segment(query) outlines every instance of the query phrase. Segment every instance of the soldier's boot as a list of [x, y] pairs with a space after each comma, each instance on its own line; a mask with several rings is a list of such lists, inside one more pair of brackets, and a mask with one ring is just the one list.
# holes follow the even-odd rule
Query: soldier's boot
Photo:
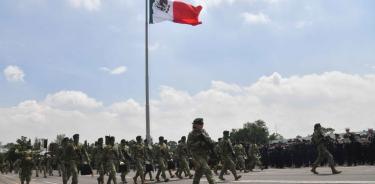
[[133, 177], [133, 180], [134, 184], [137, 184], [137, 177], [135, 177], [137, 176]]
[[237, 175], [236, 177], [235, 175], [235, 180], [237, 181], [243, 176], [241, 175]]
[[225, 171], [222, 170], [220, 173], [219, 178], [221, 180], [225, 180], [225, 178], [223, 176], [225, 172]]
[[310, 171], [315, 174], [319, 174], [316, 170], [317, 166], [313, 166], [311, 170]]
[[160, 179], [158, 175], [155, 177], [157, 182], [160, 182]]
[[169, 180], [170, 179], [166, 178], [165, 177], [164, 182], [168, 182]]
[[151, 172], [149, 172], [150, 181], [154, 181], [153, 177]]
[[219, 179], [224, 181], [226, 179], [222, 176], [219, 176]]
[[334, 166], [331, 166], [332, 174], [339, 174], [343, 171], [340, 171], [336, 170]]

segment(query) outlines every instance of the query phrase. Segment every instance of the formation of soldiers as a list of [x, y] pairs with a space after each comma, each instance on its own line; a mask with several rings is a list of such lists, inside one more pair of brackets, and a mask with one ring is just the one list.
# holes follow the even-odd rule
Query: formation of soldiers
[[[43, 152], [31, 146], [31, 141], [22, 136], [13, 149], [14, 155], [6, 157], [0, 156], [0, 173], [14, 172], [18, 173], [22, 184], [29, 183], [33, 169], [37, 178], [41, 172], [43, 177], [52, 176], [56, 169], [64, 184], [68, 183], [77, 184], [80, 175], [97, 175], [97, 184], [112, 183], [127, 183], [126, 177], [132, 168], [135, 172], [133, 182], [145, 183], [146, 180], [168, 182], [170, 178], [193, 178], [193, 184], [198, 184], [202, 176], [206, 176], [208, 183], [215, 183], [213, 172], [217, 175], [220, 180], [227, 180], [223, 177], [231, 172], [235, 181], [241, 178], [240, 172], [251, 172], [256, 166], [260, 169], [271, 167], [312, 167], [312, 172], [317, 174], [316, 168], [326, 159], [334, 174], [341, 173], [335, 169], [334, 157], [339, 165], [373, 164], [375, 152], [374, 133], [370, 129], [366, 144], [359, 144], [354, 134], [348, 130], [341, 140], [338, 135], [334, 139], [330, 139], [326, 136], [323, 128], [318, 123], [314, 128], [314, 133], [311, 141], [295, 141], [284, 144], [279, 143], [259, 146], [255, 144], [245, 143], [231, 143], [229, 131], [223, 131], [223, 137], [216, 142], [211, 139], [207, 132], [203, 129], [204, 123], [202, 118], [197, 118], [192, 122], [193, 130], [189, 133], [188, 137], [182, 136], [178, 144], [172, 141], [168, 142], [164, 137], [160, 136], [158, 142], [154, 144], [150, 144], [139, 135], [135, 140], [127, 141], [123, 139], [117, 144], [114, 137], [107, 136], [100, 138], [92, 145], [80, 143], [78, 134], [74, 134], [72, 138], [64, 137], [60, 143], [51, 143], [48, 147], [48, 152]], [[356, 149], [358, 153], [358, 146], [367, 148], [365, 152], [368, 157], [362, 156], [353, 157], [344, 155]], [[117, 181], [117, 172], [121, 177], [121, 181]], [[194, 176], [191, 172], [191, 168], [195, 170]], [[363, 157], [367, 160], [357, 160]], [[152, 175], [156, 171], [155, 179]], [[47, 148], [46, 142], [43, 147]]]
[[[349, 131], [351, 130], [346, 128], [346, 133], [342, 134], [334, 134], [333, 138], [329, 137], [326, 141], [327, 148], [334, 158], [337, 165], [342, 166], [371, 165], [374, 165], [375, 161], [375, 148], [374, 133], [372, 129], [368, 130], [367, 134], [360, 135]], [[261, 159], [262, 163], [265, 168], [270, 167], [278, 168], [291, 167], [295, 168], [306, 167], [310, 167], [317, 157], [319, 155], [315, 145], [309, 140], [298, 138], [300, 139], [294, 139], [284, 143], [274, 143], [260, 146], [259, 150], [260, 150]]]

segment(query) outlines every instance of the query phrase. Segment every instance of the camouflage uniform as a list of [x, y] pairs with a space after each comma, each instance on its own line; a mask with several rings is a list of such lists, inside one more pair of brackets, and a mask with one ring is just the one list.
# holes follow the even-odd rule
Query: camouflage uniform
[[320, 124], [315, 124], [314, 128], [314, 132], [312, 138], [313, 143], [317, 146], [318, 156], [316, 160], [312, 165], [311, 173], [312, 171], [314, 174], [318, 174], [316, 171], [316, 169], [319, 165], [324, 159], [327, 159], [328, 162], [333, 174], [337, 174], [341, 173], [341, 171], [337, 171], [334, 166], [334, 162], [333, 158], [331, 154], [328, 150], [325, 145], [326, 141], [324, 134], [324, 133]]
[[83, 146], [83, 145], [79, 144], [79, 136], [80, 135], [76, 134], [73, 136], [74, 142], [68, 141], [64, 150], [63, 155], [63, 160], [64, 164], [63, 169], [63, 184], [67, 184], [68, 181], [71, 176], [72, 178], [72, 184], [78, 184], [78, 168], [84, 161], [88, 163], [90, 163], [87, 152], [86, 151]]
[[129, 172], [129, 163], [131, 159], [130, 154], [129, 147], [124, 139], [122, 139], [121, 142], [119, 149], [119, 152], [121, 160], [120, 165], [121, 179], [123, 183], [127, 183], [126, 178], [126, 176]]
[[116, 166], [119, 159], [119, 157], [117, 149], [114, 147], [115, 139], [114, 137], [110, 137], [109, 140], [109, 144], [107, 144], [104, 148], [103, 156], [102, 161], [105, 165], [105, 170], [108, 175], [108, 177], [107, 184], [110, 184], [112, 180], [114, 184], [117, 184], [116, 175]]
[[234, 146], [235, 154], [237, 161], [237, 166], [238, 166], [240, 171], [244, 170], [244, 172], [247, 172], [245, 165], [245, 159], [247, 159], [246, 153], [244, 148], [243, 145], [239, 143]]
[[[203, 174], [205, 174], [209, 184], [214, 184], [215, 182], [212, 176], [212, 173], [209, 167], [207, 162], [209, 154], [209, 151], [213, 149], [213, 142], [208, 134], [203, 128], [203, 120], [202, 118], [198, 118], [193, 121], [193, 129], [194, 130], [189, 133], [187, 142], [187, 146], [191, 153], [192, 154], [195, 171], [194, 179], [193, 180], [193, 184], [199, 184], [201, 178]], [[201, 126], [201, 128], [198, 127]]]
[[262, 162], [260, 160], [260, 154], [259, 149], [257, 145], [258, 144], [251, 144], [248, 151], [249, 166], [249, 170], [251, 171], [256, 167], [254, 166], [258, 166], [262, 169], [260, 170], [263, 170]]
[[136, 175], [133, 178], [134, 183], [138, 183], [137, 182], [138, 175], [141, 179], [142, 184], [144, 184], [144, 168], [145, 152], [144, 145], [143, 145], [141, 136], [137, 136], [136, 141], [137, 139], [137, 143], [134, 145], [133, 150], [133, 156], [135, 160]]
[[179, 162], [179, 167], [176, 173], [177, 176], [181, 179], [182, 179], [182, 172], [185, 172], [189, 177], [190, 178], [194, 177], [193, 176], [190, 172], [190, 170], [188, 160], [188, 151], [186, 142], [186, 138], [187, 137], [183, 136], [180, 141], [177, 148], [177, 155]]
[[26, 180], [26, 184], [29, 184], [31, 179], [33, 165], [34, 165], [32, 157], [32, 151], [30, 150], [28, 150], [21, 153], [21, 157], [20, 159], [16, 161], [15, 165], [19, 165], [20, 168], [19, 175], [21, 182], [21, 184], [24, 184]]
[[103, 142], [103, 138], [99, 138], [97, 142], [97, 144], [94, 150], [94, 154], [95, 164], [97, 171], [99, 175], [98, 179], [97, 177], [98, 184], [104, 184], [104, 171], [103, 158], [102, 160], [104, 153]]
[[223, 134], [224, 135], [223, 140], [219, 143], [221, 150], [221, 159], [223, 166], [218, 179], [225, 180], [223, 177], [224, 173], [229, 169], [232, 173], [235, 178], [235, 180], [237, 180], [242, 177], [239, 175], [237, 176], [235, 165], [232, 159], [235, 155], [234, 151], [233, 150], [232, 144], [229, 138], [229, 131], [224, 131]]
[[157, 158], [157, 162], [159, 167], [157, 172], [156, 179], [158, 181], [160, 181], [159, 177], [161, 173], [161, 175], [165, 182], [166, 182], [170, 180], [166, 178], [165, 170], [166, 172], [166, 159], [164, 159], [168, 157], [168, 151], [167, 146], [164, 142], [164, 137], [159, 137], [159, 143], [155, 145], [154, 149], [155, 155], [156, 160]]

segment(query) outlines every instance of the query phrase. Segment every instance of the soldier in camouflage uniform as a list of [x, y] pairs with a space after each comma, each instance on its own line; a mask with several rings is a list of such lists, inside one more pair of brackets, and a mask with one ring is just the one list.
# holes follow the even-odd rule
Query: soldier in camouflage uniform
[[105, 170], [108, 175], [108, 177], [107, 184], [110, 184], [112, 180], [114, 184], [117, 184], [116, 171], [116, 166], [119, 159], [119, 155], [117, 150], [115, 147], [115, 137], [111, 136], [110, 138], [109, 136], [109, 141], [107, 145], [104, 148], [103, 156], [102, 159], [102, 163], [105, 164]]
[[141, 179], [141, 183], [144, 184], [144, 178], [145, 180], [144, 173], [144, 167], [145, 151], [141, 136], [137, 136], [136, 139], [137, 143], [134, 145], [133, 150], [133, 156], [135, 160], [136, 175], [133, 178], [134, 183], [138, 183], [137, 182], [138, 175]]
[[153, 145], [149, 144], [147, 140], [147, 139], [144, 140], [145, 148], [145, 174], [144, 172], [145, 178], [148, 173], [149, 175], [150, 181], [154, 181], [152, 174], [153, 171], [154, 173], [153, 159], [154, 161], [154, 152]]
[[90, 161], [87, 153], [83, 146], [79, 143], [79, 134], [75, 134], [74, 136], [73, 134], [73, 142], [69, 141], [68, 141], [63, 152], [63, 160], [64, 164], [63, 179], [63, 184], [67, 184], [68, 181], [71, 176], [72, 178], [72, 184], [78, 184], [78, 168], [83, 162], [90, 163]]
[[[104, 151], [103, 142], [103, 138], [99, 138], [97, 142], [96, 146], [94, 150], [94, 154], [95, 164], [97, 171], [99, 175], [98, 179], [97, 177], [98, 184], [104, 184], [104, 170], [103, 157]], [[108, 137], [107, 138], [108, 140]]]
[[234, 146], [235, 155], [237, 160], [237, 164], [239, 168], [240, 172], [241, 171], [243, 170], [246, 174], [248, 172], [245, 166], [245, 161], [247, 158], [245, 150], [242, 144], [239, 143]]
[[219, 179], [224, 180], [223, 176], [228, 169], [231, 171], [236, 181], [240, 178], [241, 178], [241, 175], [237, 175], [235, 165], [233, 161], [233, 159], [235, 155], [232, 145], [232, 144], [229, 138], [229, 131], [224, 131], [223, 134], [223, 139], [220, 143], [221, 153], [221, 159], [223, 166], [219, 176]]
[[30, 148], [29, 150], [23, 151], [20, 154], [21, 158], [16, 161], [14, 165], [18, 165], [20, 169], [19, 173], [19, 177], [21, 182], [21, 184], [24, 184], [26, 181], [26, 184], [29, 184], [31, 179], [33, 164], [34, 166], [33, 159], [33, 154]]
[[264, 170], [263, 165], [261, 161], [259, 149], [256, 143], [249, 145], [248, 155], [249, 163], [249, 170], [252, 171], [255, 167], [256, 166], [260, 167], [261, 170]]
[[159, 138], [159, 143], [155, 145], [154, 150], [156, 159], [159, 167], [156, 175], [156, 179], [159, 183], [160, 179], [159, 178], [161, 173], [161, 175], [165, 182], [168, 182], [169, 180], [166, 176], [165, 172], [166, 170], [166, 160], [168, 153], [167, 145], [164, 142], [164, 138], [165, 137], [161, 136]]
[[202, 118], [196, 118], [193, 122], [193, 130], [189, 133], [187, 143], [188, 151], [189, 149], [192, 155], [195, 171], [194, 179], [193, 180], [193, 184], [199, 184], [201, 178], [203, 174], [206, 175], [207, 180], [209, 184], [214, 184], [215, 182], [213, 178], [212, 173], [207, 162], [209, 154], [209, 152], [213, 150], [214, 143], [207, 133], [203, 128], [204, 123]]
[[316, 169], [320, 164], [323, 160], [327, 159], [327, 160], [332, 171], [332, 174], [338, 174], [342, 172], [337, 170], [336, 171], [333, 158], [331, 154], [326, 147], [326, 138], [324, 134], [323, 129], [319, 123], [318, 123], [314, 125], [314, 132], [312, 136], [312, 140], [315, 145], [317, 146], [318, 156], [316, 160], [312, 165], [311, 173], [312, 171], [314, 174], [318, 174], [318, 171], [317, 173]]
[[189, 176], [190, 180], [193, 176], [190, 172], [190, 170], [188, 160], [188, 151], [186, 141], [186, 137], [184, 136], [182, 136], [177, 148], [177, 155], [179, 162], [179, 167], [176, 173], [176, 174], [180, 179], [184, 178], [182, 176], [183, 171], [184, 172]]
[[121, 160], [120, 165], [120, 170], [122, 183], [127, 183], [126, 178], [126, 176], [129, 172], [129, 167], [131, 158], [130, 153], [129, 147], [126, 142], [125, 139], [123, 139], [120, 141], [119, 152]]

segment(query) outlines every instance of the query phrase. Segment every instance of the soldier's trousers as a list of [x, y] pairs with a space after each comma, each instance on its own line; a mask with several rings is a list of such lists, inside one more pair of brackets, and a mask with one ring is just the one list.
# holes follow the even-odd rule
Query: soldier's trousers
[[239, 170], [246, 170], [245, 165], [245, 160], [242, 156], [238, 156], [237, 159], [237, 164], [239, 168]]
[[106, 171], [108, 175], [108, 177], [107, 184], [110, 184], [112, 180], [114, 184], [117, 184], [116, 171], [115, 165], [113, 161], [107, 161], [106, 166]]
[[29, 183], [31, 179], [32, 171], [31, 169], [21, 169], [19, 173], [20, 181], [21, 179], [21, 184], [24, 184], [25, 180], [27, 184]]
[[178, 174], [181, 175], [182, 175], [182, 172], [184, 172], [188, 174], [189, 176], [191, 175], [189, 165], [186, 157], [181, 157], [179, 161], [179, 167], [177, 171]]
[[207, 155], [193, 155], [193, 160], [195, 171], [193, 182], [193, 184], [199, 184], [200, 182], [200, 180], [204, 173], [204, 175], [206, 175], [207, 180], [209, 184], [214, 184], [215, 182], [213, 179], [212, 173], [208, 164], [207, 161], [208, 160]]
[[159, 179], [160, 173], [163, 178], [164, 179], [166, 179], [166, 173], [165, 175], [166, 167], [166, 163], [164, 159], [163, 158], [159, 158], [158, 161], [159, 168], [158, 169], [156, 176], [157, 179]]
[[317, 146], [318, 156], [314, 163], [311, 165], [316, 168], [317, 167], [319, 166], [322, 161], [324, 161], [324, 159], [327, 159], [329, 166], [333, 167], [334, 165], [334, 160], [332, 155], [323, 144], [321, 144]]
[[72, 181], [71, 184], [78, 184], [78, 169], [77, 165], [75, 161], [70, 161], [69, 163], [65, 163], [64, 165], [62, 177], [63, 179], [63, 184], [67, 184], [67, 183], [71, 176], [72, 177]]
[[144, 160], [142, 159], [137, 159], [135, 163], [136, 173], [136, 175], [134, 177], [136, 180], [138, 176], [140, 176], [142, 181], [143, 181], [145, 177], [144, 176]]
[[222, 161], [222, 165], [223, 165], [219, 176], [222, 177], [223, 177], [224, 173], [229, 169], [235, 177], [237, 177], [235, 165], [233, 161], [229, 156], [224, 156], [226, 157], [223, 157]]

